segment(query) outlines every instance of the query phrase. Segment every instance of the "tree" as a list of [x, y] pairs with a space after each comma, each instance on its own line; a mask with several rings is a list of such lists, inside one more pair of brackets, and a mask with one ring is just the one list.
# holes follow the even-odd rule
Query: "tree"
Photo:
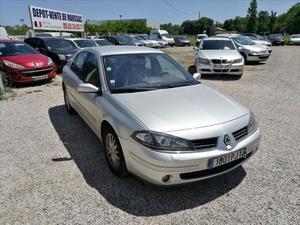
[[162, 28], [160, 29], [167, 30], [170, 34], [175, 35], [181, 34], [181, 26], [176, 24], [169, 23], [167, 24], [163, 24], [159, 27]]
[[257, 32], [262, 34], [267, 32], [268, 30], [268, 29], [270, 22], [270, 15], [268, 11], [260, 11], [258, 14], [258, 23]]
[[274, 25], [276, 21], [276, 16], [277, 12], [271, 11], [271, 13], [269, 25], [269, 33], [272, 33], [274, 28]]
[[248, 9], [247, 20], [246, 31], [250, 33], [256, 33], [257, 29], [257, 0], [252, 0], [250, 3], [250, 7]]

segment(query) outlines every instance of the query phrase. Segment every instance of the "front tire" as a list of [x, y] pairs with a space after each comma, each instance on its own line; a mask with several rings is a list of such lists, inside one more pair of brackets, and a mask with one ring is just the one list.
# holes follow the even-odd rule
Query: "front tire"
[[108, 164], [110, 169], [116, 176], [120, 177], [124, 177], [128, 176], [128, 173], [122, 149], [118, 138], [116, 134], [112, 128], [110, 127], [106, 127], [103, 133], [103, 141], [106, 158]]
[[65, 88], [63, 90], [64, 94], [64, 98], [65, 106], [67, 113], [72, 114], [73, 114], [75, 110], [73, 108], [70, 103], [70, 100], [67, 92]]

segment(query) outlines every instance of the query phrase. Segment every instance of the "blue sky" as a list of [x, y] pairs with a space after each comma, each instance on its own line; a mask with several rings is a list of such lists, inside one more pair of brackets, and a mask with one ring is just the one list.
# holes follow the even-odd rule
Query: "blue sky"
[[[250, 0], [0, 0], [0, 24], [5, 25], [10, 25], [21, 24], [20, 19], [24, 19], [24, 23], [30, 25], [28, 9], [28, 5], [33, 5], [81, 14], [83, 15], [84, 20], [89, 19], [103, 20], [106, 19], [118, 19], [121, 13], [123, 19], [140, 18], [147, 18], [162, 23], [173, 22], [171, 23], [180, 24], [185, 20], [189, 20], [197, 19], [199, 10], [201, 16], [205, 16], [221, 22], [227, 19], [237, 16], [245, 16], [248, 8]], [[280, 14], [286, 11], [293, 5], [300, 0], [258, 0], [258, 10], [276, 11]]]

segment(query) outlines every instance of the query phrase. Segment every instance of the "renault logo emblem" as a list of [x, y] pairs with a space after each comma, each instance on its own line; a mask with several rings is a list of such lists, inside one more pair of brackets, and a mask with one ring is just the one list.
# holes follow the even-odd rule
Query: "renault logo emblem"
[[230, 136], [226, 134], [224, 137], [224, 143], [229, 150], [232, 146], [231, 147], [231, 143], [232, 145]]
[[37, 67], [35, 68], [40, 67], [40, 63], [38, 62], [34, 62], [33, 65], [34, 63], [34, 67]]

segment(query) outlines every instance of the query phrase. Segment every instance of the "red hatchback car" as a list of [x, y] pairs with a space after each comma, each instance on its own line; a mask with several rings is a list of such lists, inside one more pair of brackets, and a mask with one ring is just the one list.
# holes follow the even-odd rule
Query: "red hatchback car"
[[29, 83], [36, 81], [45, 80], [49, 80], [53, 79], [56, 75], [56, 68], [54, 64], [50, 58], [40, 53], [33, 48], [27, 44], [23, 42], [12, 40], [0, 40], [0, 72], [2, 71], [7, 74], [9, 79], [12, 84]]

